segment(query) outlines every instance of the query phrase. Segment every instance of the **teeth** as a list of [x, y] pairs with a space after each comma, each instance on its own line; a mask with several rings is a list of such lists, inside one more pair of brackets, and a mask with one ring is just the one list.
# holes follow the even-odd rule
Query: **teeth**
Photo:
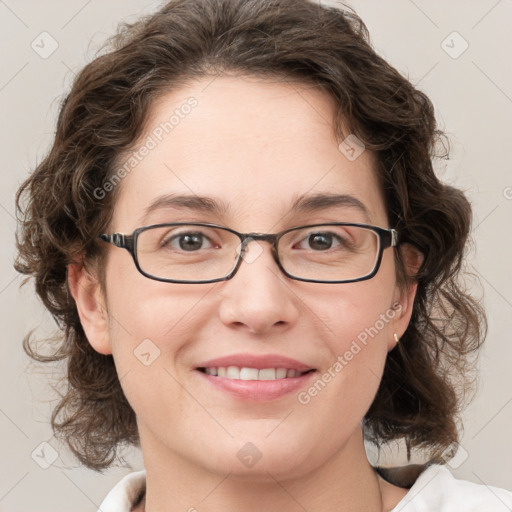
[[279, 379], [286, 378], [287, 376], [287, 369], [285, 368], [280, 368], [276, 369], [276, 378]]
[[[229, 376], [233, 375], [233, 379], [250, 380], [259, 380], [260, 377], [263, 380], [258, 369], [244, 367], [240, 369], [236, 367], [232, 367], [232, 373], [227, 375]], [[275, 379], [275, 372], [274, 377]], [[238, 377], [237, 374], [238, 371]]]
[[270, 368], [268, 369], [263, 369], [259, 370], [259, 380], [275, 380], [276, 378], [276, 369]]
[[232, 379], [240, 379], [240, 371], [238, 367], [232, 366], [228, 366], [226, 372], [226, 377]]
[[244, 367], [240, 368], [235, 366], [230, 366], [226, 367], [209, 367], [204, 370], [207, 374], [231, 379], [242, 380], [271, 380], [297, 377], [305, 373], [293, 369], [279, 368], [272, 368], [260, 369]]

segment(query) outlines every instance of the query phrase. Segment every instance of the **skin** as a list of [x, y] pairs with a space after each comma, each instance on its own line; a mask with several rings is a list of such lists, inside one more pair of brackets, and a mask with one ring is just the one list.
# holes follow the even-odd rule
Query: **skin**
[[[407, 492], [380, 479], [367, 461], [360, 424], [377, 391], [388, 351], [395, 347], [394, 332], [400, 337], [409, 323], [416, 287], [397, 287], [393, 249], [385, 249], [379, 273], [370, 280], [347, 284], [318, 284], [295, 281], [283, 276], [272, 258], [269, 243], [249, 244], [250, 263], [244, 261], [232, 280], [209, 284], [170, 284], [151, 280], [138, 273], [129, 252], [109, 245], [104, 293], [94, 273], [78, 265], [69, 266], [69, 281], [87, 337], [96, 351], [113, 355], [124, 392], [136, 413], [147, 477], [146, 511], [184, 511], [193, 507], [207, 512], [274, 511], [391, 510]], [[165, 95], [152, 105], [148, 128], [156, 127], [192, 95], [199, 103], [123, 180], [109, 232], [130, 233], [141, 225], [178, 221], [215, 222], [242, 232], [274, 233], [292, 226], [322, 222], [367, 222], [360, 211], [352, 207], [333, 208], [293, 215], [289, 206], [300, 195], [320, 192], [350, 194], [366, 205], [372, 225], [389, 227], [383, 197], [376, 178], [374, 157], [368, 150], [351, 162], [340, 152], [332, 130], [333, 103], [326, 94], [310, 86], [243, 77], [206, 77]], [[280, 354], [298, 359], [324, 373], [362, 332], [399, 301], [402, 308], [308, 405], [299, 404], [296, 392], [265, 403], [242, 402], [207, 385], [195, 369], [200, 361], [235, 353]], [[218, 215], [186, 209], [161, 208], [142, 219], [146, 207], [160, 195], [177, 193], [212, 197], [228, 207]], [[159, 348], [160, 356], [147, 367], [134, 356], [134, 351], [145, 338]], [[245, 467], [236, 455], [248, 441], [255, 445], [263, 456], [253, 467]], [[401, 248], [410, 268], [417, 268], [422, 257], [406, 246]]]

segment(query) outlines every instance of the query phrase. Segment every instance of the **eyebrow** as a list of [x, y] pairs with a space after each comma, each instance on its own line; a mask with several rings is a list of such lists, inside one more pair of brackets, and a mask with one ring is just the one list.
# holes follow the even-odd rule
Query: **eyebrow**
[[320, 193], [312, 195], [302, 195], [294, 202], [291, 208], [292, 212], [309, 213], [313, 213], [322, 210], [335, 207], [348, 207], [357, 209], [362, 213], [367, 223], [371, 223], [370, 213], [366, 206], [358, 199], [352, 195], [344, 194]]
[[[170, 194], [158, 197], [145, 209], [142, 218], [142, 222], [153, 212], [157, 210], [169, 208], [193, 210], [191, 211], [210, 213], [220, 216], [225, 215], [229, 208], [229, 204], [223, 201], [219, 201], [210, 197], [194, 195], [176, 195]], [[364, 217], [366, 222], [371, 223], [370, 215], [366, 206], [358, 199], [352, 195], [342, 194], [319, 193], [312, 195], [305, 194], [298, 197], [293, 203], [290, 209], [290, 213], [312, 213], [331, 208], [342, 207], [347, 207], [357, 209]]]
[[209, 197], [194, 195], [174, 195], [170, 194], [157, 197], [144, 211], [142, 218], [143, 221], [154, 211], [167, 208], [186, 209], [200, 212], [211, 213], [221, 216], [223, 214], [228, 210], [228, 203], [220, 202]]

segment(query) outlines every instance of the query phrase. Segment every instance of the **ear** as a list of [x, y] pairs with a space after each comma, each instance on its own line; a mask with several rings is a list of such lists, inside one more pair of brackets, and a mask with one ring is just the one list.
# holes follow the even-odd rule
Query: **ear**
[[74, 263], [69, 265], [67, 269], [69, 289], [75, 301], [80, 320], [87, 338], [92, 347], [98, 352], [102, 354], [112, 354], [108, 324], [108, 316], [103, 294], [98, 278], [94, 275], [81, 263]]
[[[388, 343], [388, 350], [392, 349], [397, 345], [393, 335], [395, 332], [399, 340], [406, 330], [411, 318], [413, 309], [414, 301], [417, 289], [417, 283], [411, 282], [402, 288], [397, 285], [394, 296], [394, 301], [392, 307], [396, 313], [392, 323], [392, 335]], [[404, 243], [399, 248], [407, 277], [412, 277], [416, 275], [424, 259], [424, 255], [416, 248], [410, 244]]]

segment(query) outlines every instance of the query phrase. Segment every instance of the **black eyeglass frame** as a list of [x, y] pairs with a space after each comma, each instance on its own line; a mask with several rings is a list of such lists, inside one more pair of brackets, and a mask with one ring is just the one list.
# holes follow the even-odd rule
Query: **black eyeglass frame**
[[[398, 232], [392, 228], [388, 229], [366, 224], [341, 222], [335, 223], [323, 223], [294, 227], [274, 234], [252, 233], [240, 233], [230, 228], [212, 223], [181, 222], [177, 223], [167, 223], [145, 226], [135, 229], [131, 235], [119, 233], [98, 235], [100, 239], [117, 247], [125, 249], [130, 253], [139, 272], [146, 277], [157, 281], [184, 284], [204, 284], [225, 281], [231, 279], [237, 272], [243, 259], [243, 255], [250, 241], [265, 241], [271, 244], [273, 258], [284, 275], [294, 280], [323, 284], [336, 284], [357, 282], [370, 279], [375, 276], [380, 267], [384, 250], [389, 247], [396, 247], [398, 243]], [[196, 281], [161, 278], [145, 272], [140, 266], [137, 255], [137, 240], [140, 233], [151, 229], [184, 225], [191, 226], [198, 226], [222, 229], [236, 235], [240, 240], [240, 251], [234, 268], [227, 276], [220, 278]], [[283, 267], [279, 258], [277, 247], [279, 240], [287, 233], [307, 228], [312, 228], [322, 226], [336, 226], [361, 227], [375, 232], [379, 238], [379, 249], [373, 270], [363, 277], [346, 280], [328, 281], [297, 277], [287, 272]]]

